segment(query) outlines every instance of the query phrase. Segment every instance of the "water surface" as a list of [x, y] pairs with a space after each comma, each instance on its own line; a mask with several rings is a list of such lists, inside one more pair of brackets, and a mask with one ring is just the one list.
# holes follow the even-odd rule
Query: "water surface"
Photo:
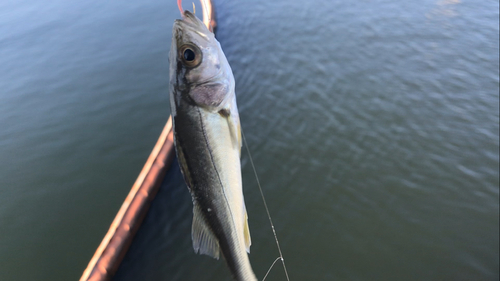
[[[218, 37], [234, 72], [241, 121], [259, 173], [292, 280], [499, 280], [499, 1], [436, 0], [432, 1], [265, 1], [249, 1], [215, 1], [219, 20]], [[48, 3], [26, 0], [0, 3], [0, 280], [78, 280], [147, 158], [168, 117], [168, 55], [173, 20], [179, 17], [175, 1], [106, 2], [98, 1], [52, 1]], [[134, 257], [148, 266], [119, 276], [124, 279], [147, 272], [149, 280], [231, 280], [224, 262], [193, 254], [190, 240], [191, 206], [189, 195], [178, 173], [172, 170], [172, 189], [161, 198], [166, 202], [146, 219], [154, 224], [156, 214], [173, 214], [166, 222], [159, 218], [154, 238], [143, 233], [144, 250]], [[245, 150], [242, 156], [244, 189], [253, 244], [250, 257], [256, 276], [262, 278], [278, 254]], [[281, 267], [275, 267], [267, 280], [285, 280]]]

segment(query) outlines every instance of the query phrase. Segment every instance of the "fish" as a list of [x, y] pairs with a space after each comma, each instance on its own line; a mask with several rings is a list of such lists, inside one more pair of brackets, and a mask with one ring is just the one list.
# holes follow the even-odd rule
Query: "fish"
[[223, 256], [235, 280], [250, 281], [257, 280], [251, 266], [248, 255], [250, 251], [251, 240], [242, 186], [240, 157], [242, 141], [239, 115], [236, 101], [234, 77], [229, 63], [213, 33], [191, 12], [181, 10], [182, 18], [175, 21], [173, 26], [171, 47], [169, 57], [170, 76], [169, 91], [174, 134], [174, 144], [182, 174], [192, 197], [193, 207], [192, 235], [193, 248], [196, 253], [208, 255], [217, 259]]

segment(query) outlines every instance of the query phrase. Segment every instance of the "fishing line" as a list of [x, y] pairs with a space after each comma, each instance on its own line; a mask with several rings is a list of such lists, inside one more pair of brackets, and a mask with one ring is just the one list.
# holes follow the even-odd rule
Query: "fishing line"
[[273, 263], [272, 263], [271, 267], [270, 267], [262, 280], [262, 281], [266, 281], [265, 280], [273, 267], [276, 262], [281, 259], [279, 256], [278, 259], [277, 257]]
[[277, 261], [281, 260], [287, 280], [289, 281], [289, 277], [287, 271], [284, 260], [279, 243], [273, 222], [264, 196], [261, 186], [251, 154], [242, 128], [240, 127], [244, 143], [249, 156], [250, 162], [253, 169], [254, 174], [256, 178], [259, 190], [266, 210], [268, 218], [269, 219], [274, 236], [277, 247], [280, 255], [273, 263], [264, 277], [262, 281], [264, 281], [272, 268]]

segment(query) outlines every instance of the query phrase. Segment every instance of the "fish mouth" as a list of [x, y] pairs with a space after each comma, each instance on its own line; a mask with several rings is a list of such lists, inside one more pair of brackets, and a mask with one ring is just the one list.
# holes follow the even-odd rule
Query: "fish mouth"
[[187, 23], [191, 24], [195, 26], [205, 26], [202, 21], [197, 18], [194, 14], [189, 11], [184, 11], [183, 16], [182, 14], [183, 19], [181, 20]]
[[183, 35], [185, 33], [189, 33], [191, 32], [196, 34], [207, 41], [211, 41], [210, 40], [208, 35], [211, 33], [201, 21], [195, 15], [188, 11], [183, 12], [183, 18], [175, 20], [174, 25], [174, 36], [178, 39], [180, 39], [179, 35]]

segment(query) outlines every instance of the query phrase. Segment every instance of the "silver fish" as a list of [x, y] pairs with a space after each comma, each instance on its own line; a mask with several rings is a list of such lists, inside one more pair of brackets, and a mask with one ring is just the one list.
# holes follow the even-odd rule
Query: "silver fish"
[[257, 280], [252, 270], [247, 253], [251, 244], [246, 209], [243, 196], [240, 163], [241, 135], [238, 111], [236, 103], [234, 78], [231, 69], [218, 41], [202, 22], [189, 11], [184, 11], [182, 20], [176, 20], [173, 27], [173, 36], [170, 54], [170, 101], [174, 127], [175, 147], [183, 175], [192, 196], [193, 206], [192, 240], [195, 252], [208, 255], [218, 259], [221, 252], [224, 257], [235, 280]]

